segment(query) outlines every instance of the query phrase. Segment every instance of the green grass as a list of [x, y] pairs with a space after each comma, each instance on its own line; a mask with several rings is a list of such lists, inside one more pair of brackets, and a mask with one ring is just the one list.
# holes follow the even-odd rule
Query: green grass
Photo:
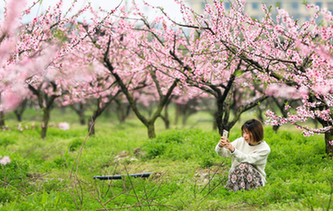
[[[151, 140], [147, 138], [146, 128], [133, 116], [121, 126], [116, 119], [103, 116], [96, 121], [96, 136], [86, 138], [88, 127], [79, 125], [77, 116], [68, 109], [63, 115], [56, 109], [51, 114], [51, 122], [55, 125], [48, 129], [47, 139], [40, 139], [39, 111], [29, 110], [23, 117], [22, 127], [28, 125], [30, 129], [20, 131], [16, 129], [18, 124], [11, 113], [7, 115], [7, 123], [12, 131], [1, 132], [0, 141], [0, 156], [9, 155], [13, 162], [0, 168], [0, 210], [97, 210], [105, 208], [123, 208], [122, 210], [289, 210], [320, 210], [327, 209], [332, 195], [332, 183], [333, 179], [332, 160], [326, 157], [323, 136], [303, 137], [300, 132], [287, 131], [285, 127], [276, 134], [270, 127], [265, 127], [265, 139], [271, 147], [271, 151], [266, 168], [267, 182], [266, 186], [257, 190], [244, 192], [229, 192], [223, 187], [226, 182], [231, 158], [222, 158], [217, 156], [214, 149], [219, 139], [218, 133], [211, 130], [212, 122], [198, 122], [198, 120], [209, 119], [209, 115], [203, 113], [192, 116], [187, 126], [175, 125], [169, 130], [164, 129], [163, 121], [159, 120], [156, 125], [157, 138]], [[154, 172], [148, 179], [128, 178], [122, 180], [101, 181], [92, 179], [94, 175], [109, 175]], [[68, 131], [62, 131], [55, 126], [62, 121], [69, 122], [72, 128]], [[229, 139], [233, 140], [240, 136], [239, 123], [231, 130]], [[127, 150], [128, 157], [117, 160], [117, 154]], [[201, 178], [204, 173], [208, 173], [208, 179]], [[37, 126], [31, 130], [32, 122]], [[245, 117], [251, 118], [251, 113]]]

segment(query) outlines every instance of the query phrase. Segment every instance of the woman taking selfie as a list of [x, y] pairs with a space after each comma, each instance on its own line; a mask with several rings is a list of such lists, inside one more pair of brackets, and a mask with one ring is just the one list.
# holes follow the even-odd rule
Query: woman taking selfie
[[231, 143], [226, 137], [222, 137], [216, 147], [215, 150], [218, 155], [222, 157], [232, 157], [232, 164], [229, 173], [228, 181], [226, 187], [234, 191], [255, 189], [256, 188], [265, 185], [266, 179], [265, 166], [267, 162], [267, 158], [270, 152], [270, 148], [267, 143], [263, 141], [264, 135], [263, 127], [261, 121], [254, 119], [246, 121], [241, 128], [242, 132], [242, 136]]

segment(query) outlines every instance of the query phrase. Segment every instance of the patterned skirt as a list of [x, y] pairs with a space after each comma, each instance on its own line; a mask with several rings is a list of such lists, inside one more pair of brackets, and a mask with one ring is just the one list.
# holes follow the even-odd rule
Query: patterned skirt
[[238, 165], [230, 170], [228, 179], [227, 184], [225, 187], [229, 188], [234, 191], [243, 190], [248, 190], [255, 189], [261, 186], [263, 186], [262, 180], [260, 174], [256, 168], [252, 165], [248, 163], [241, 163]]

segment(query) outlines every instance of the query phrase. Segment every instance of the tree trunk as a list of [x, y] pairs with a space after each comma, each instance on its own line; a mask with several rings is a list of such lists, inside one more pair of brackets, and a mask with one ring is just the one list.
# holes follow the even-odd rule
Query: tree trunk
[[170, 127], [170, 122], [167, 111], [165, 112], [165, 116], [160, 115], [161, 119], [162, 119], [165, 125], [165, 129], [169, 129]]
[[78, 112], [80, 123], [81, 125], [85, 125], [86, 124], [84, 112], [85, 112], [85, 108], [83, 103], [81, 101], [79, 104], [79, 108]]
[[104, 112], [104, 116], [107, 118], [110, 118], [111, 116], [112, 110], [110, 109], [112, 109], [111, 105], [110, 105], [106, 107]]
[[125, 122], [125, 111], [123, 105], [120, 101], [116, 100], [115, 101], [117, 105], [116, 110], [117, 117], [120, 123], [120, 124], [124, 124]]
[[48, 125], [50, 117], [50, 109], [46, 108], [43, 108], [43, 120], [42, 124], [41, 137], [43, 139], [46, 137]]
[[165, 118], [165, 122], [164, 120], [165, 124], [165, 129], [170, 129], [170, 122], [169, 118], [167, 114], [164, 115], [166, 115]]
[[176, 108], [175, 117], [175, 125], [179, 124], [178, 123], [178, 119], [181, 114], [181, 110], [180, 112], [181, 108], [180, 109], [181, 105], [177, 103], [175, 103], [175, 110]]
[[218, 129], [217, 124], [217, 122], [215, 121], [213, 121], [213, 131], [216, 131]]
[[97, 108], [96, 109], [93, 113], [91, 117], [89, 118], [88, 123], [88, 134], [90, 135], [94, 135], [95, 133], [95, 122], [98, 117], [104, 112], [106, 108], [108, 108], [112, 101], [117, 97], [120, 92], [119, 90], [115, 95], [111, 96], [113, 95], [108, 96], [108, 100], [105, 104], [104, 102], [100, 108], [101, 98], [98, 99], [96, 103], [97, 104]]
[[[55, 100], [55, 99], [59, 97], [58, 95], [54, 95], [48, 96], [46, 92], [41, 91], [44, 82], [42, 82], [38, 87], [38, 89], [29, 84], [28, 87], [30, 91], [32, 91], [33, 94], [37, 96], [39, 106], [43, 112], [42, 128], [41, 133], [41, 138], [43, 139], [46, 137], [48, 125], [49, 122], [51, 109], [54, 107], [53, 104]], [[51, 81], [50, 84], [53, 88], [53, 91], [55, 94], [57, 86], [55, 83], [56, 82]]]
[[77, 105], [79, 106], [75, 106], [78, 104], [75, 104], [71, 105], [71, 108], [78, 114], [80, 123], [81, 125], [85, 125], [86, 124], [84, 112], [85, 112], [85, 108], [83, 103], [81, 102]]
[[333, 157], [333, 145], [330, 144], [331, 141], [333, 141], [333, 129], [330, 130], [325, 133], [325, 149], [326, 153], [329, 157]]
[[[272, 97], [273, 100], [278, 107], [284, 118], [287, 118], [288, 116], [288, 115], [285, 109], [285, 104], [289, 101], [285, 99], [282, 103], [279, 103], [278, 99], [277, 99], [274, 97]], [[274, 125], [272, 128], [275, 133], [277, 133], [279, 128], [280, 128], [280, 125]], [[274, 105], [270, 104], [271, 110], [275, 112], [274, 107]]]
[[17, 112], [17, 113], [14, 111], [15, 114], [18, 122], [22, 122], [22, 114]]
[[[331, 129], [326, 132], [325, 133], [325, 151], [327, 155], [327, 156], [332, 157], [333, 157], [333, 145], [331, 145], [331, 144], [333, 140], [333, 129]], [[327, 121], [320, 118], [316, 118], [316, 120], [323, 126], [321, 127], [326, 127], [331, 126], [331, 123]]]
[[256, 108], [257, 112], [256, 110], [256, 116], [259, 121], [264, 122], [264, 119], [262, 113], [262, 108], [261, 110], [260, 105], [256, 106]]
[[315, 119], [313, 119], [314, 125], [315, 123], [315, 127], [317, 130], [318, 126], [318, 121]]
[[[5, 127], [5, 116], [3, 111], [0, 111], [0, 127], [1, 129]], [[2, 97], [1, 94], [2, 94], [0, 91], [0, 103], [2, 101], [1, 98]]]
[[168, 88], [168, 92], [164, 95], [163, 95], [155, 74], [152, 70], [150, 73], [157, 87], [160, 97], [157, 108], [153, 115], [152, 117], [151, 115], [150, 120], [149, 120], [143, 116], [139, 110], [133, 97], [130, 93], [129, 90], [119, 75], [115, 72], [113, 71], [115, 70], [112, 64], [108, 58], [109, 52], [109, 48], [105, 54], [104, 61], [104, 66], [106, 66], [114, 77], [120, 87], [122, 91], [125, 95], [133, 111], [142, 123], [147, 127], [148, 131], [148, 137], [151, 138], [155, 138], [156, 136], [155, 131], [154, 124], [157, 118], [160, 117], [161, 111], [162, 113], [163, 108], [167, 103], [170, 98], [172, 93], [174, 89], [177, 85], [179, 79], [175, 79], [171, 86]]
[[172, 96], [171, 98], [170, 96], [170, 98], [167, 102], [164, 108], [164, 114], [165, 112], [164, 117], [165, 128], [168, 129], [170, 128], [170, 121], [168, 111], [168, 107], [171, 101]]
[[272, 128], [275, 133], [277, 133], [279, 128], [280, 128], [280, 125], [273, 125]]
[[183, 115], [182, 122], [183, 127], [185, 127], [187, 123], [187, 121], [189, 117], [189, 115], [187, 113], [183, 112], [183, 113], [182, 117]]
[[154, 122], [149, 122], [147, 126], [148, 131], [148, 135], [149, 139], [156, 138], [155, 127], [154, 126]]
[[84, 112], [81, 112], [79, 115], [80, 123], [81, 125], [85, 125], [86, 123], [85, 119]]
[[28, 100], [26, 99], [22, 101], [19, 107], [15, 110], [14, 111], [15, 114], [18, 121], [19, 122], [23, 121], [22, 120], [22, 115], [25, 110]]
[[222, 121], [223, 115], [223, 100], [221, 103], [221, 100], [217, 100], [217, 110], [215, 114], [215, 120], [220, 136], [222, 136], [224, 128], [224, 125]]
[[223, 131], [224, 130], [230, 131], [230, 130], [236, 123], [239, 119], [241, 115], [241, 114], [258, 105], [258, 103], [262, 102], [268, 98], [268, 96], [264, 95], [249, 103], [241, 105], [237, 110], [235, 114], [235, 115], [231, 121], [229, 121], [231, 110], [230, 106], [232, 105], [226, 104], [224, 107], [224, 102], [223, 98], [217, 98], [217, 102], [218, 110], [215, 114], [215, 120], [218, 127], [219, 133], [222, 137]]
[[0, 128], [4, 128], [5, 126], [5, 116], [3, 111], [0, 111]]

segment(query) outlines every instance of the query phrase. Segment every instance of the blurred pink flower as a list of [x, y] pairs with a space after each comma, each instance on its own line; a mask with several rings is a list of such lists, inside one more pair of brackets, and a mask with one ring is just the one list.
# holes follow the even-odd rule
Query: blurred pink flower
[[69, 130], [70, 128], [70, 127], [69, 123], [66, 122], [62, 122], [58, 124], [58, 127], [63, 130]]
[[8, 157], [10, 156], [5, 156], [0, 160], [0, 164], [3, 165], [5, 165], [11, 162], [10, 158]]
[[329, 93], [331, 88], [330, 86], [318, 85], [317, 85], [313, 87], [313, 91], [314, 90], [316, 94], [323, 95], [325, 95]]
[[6, 6], [7, 10], [5, 19], [2, 30], [5, 31], [10, 34], [13, 33], [20, 23], [19, 20], [21, 17], [21, 13], [26, 5], [26, 0], [12, 0], [8, 2]]
[[22, 97], [18, 94], [10, 90], [5, 90], [2, 94], [2, 100], [3, 106], [2, 108], [4, 112], [9, 112], [7, 111], [13, 110], [19, 105], [22, 99]]

